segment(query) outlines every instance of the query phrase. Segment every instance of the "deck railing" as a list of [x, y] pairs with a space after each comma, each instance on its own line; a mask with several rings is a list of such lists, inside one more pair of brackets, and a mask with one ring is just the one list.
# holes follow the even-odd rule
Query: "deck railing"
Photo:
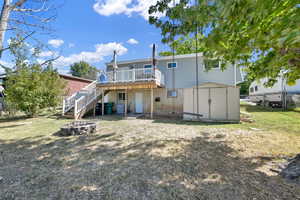
[[82, 89], [78, 92], [69, 97], [64, 99], [63, 104], [63, 114], [74, 108], [74, 115], [76, 115], [78, 113], [92, 101], [96, 99], [98, 94], [96, 89], [97, 81], [95, 81], [93, 82]]
[[105, 78], [104, 80], [100, 80], [100, 83], [121, 83], [132, 82], [151, 81], [156, 81], [156, 83], [160, 85], [164, 85], [164, 77], [160, 70], [156, 69], [141, 68], [141, 69], [120, 70], [106, 72], [105, 74]]

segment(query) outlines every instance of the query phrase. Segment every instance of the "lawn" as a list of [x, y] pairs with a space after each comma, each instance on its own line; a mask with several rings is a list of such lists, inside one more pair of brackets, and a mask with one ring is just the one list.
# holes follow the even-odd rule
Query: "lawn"
[[96, 134], [87, 136], [59, 137], [54, 135], [61, 126], [71, 120], [59, 119], [53, 115], [30, 119], [19, 118], [18, 120], [0, 120], [0, 178], [0, 199], [152, 199], [300, 199], [299, 185], [288, 182], [277, 175], [274, 171], [279, 163], [286, 158], [293, 156], [300, 152], [300, 113], [296, 111], [276, 112], [257, 107], [243, 105], [241, 110], [254, 119], [254, 123], [230, 124], [210, 124], [161, 119], [151, 120], [121, 120], [115, 117], [106, 117], [102, 119], [94, 119], [98, 124], [98, 130]]

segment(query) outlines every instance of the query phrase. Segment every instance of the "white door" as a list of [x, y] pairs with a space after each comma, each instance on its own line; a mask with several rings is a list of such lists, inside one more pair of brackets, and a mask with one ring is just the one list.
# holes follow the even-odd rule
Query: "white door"
[[210, 107], [211, 111], [210, 110], [211, 115], [211, 119], [223, 120], [227, 119], [227, 103], [226, 96], [227, 98], [226, 92], [226, 88], [211, 88], [210, 91], [210, 95], [211, 103]]
[[138, 113], [143, 113], [143, 94], [141, 93], [135, 93], [135, 112]]

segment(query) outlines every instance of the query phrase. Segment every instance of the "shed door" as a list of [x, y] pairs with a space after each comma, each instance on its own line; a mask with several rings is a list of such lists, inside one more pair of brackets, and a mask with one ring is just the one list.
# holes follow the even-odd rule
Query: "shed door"
[[211, 114], [210, 118], [212, 119], [216, 119], [223, 120], [227, 118], [227, 109], [226, 88], [210, 88], [210, 114]]
[[143, 113], [143, 93], [135, 93], [135, 112], [138, 113]]
[[[205, 89], [200, 88], [198, 89], [199, 93], [199, 110], [199, 114], [200, 114], [204, 115], [201, 117], [204, 118], [208, 119], [209, 117], [209, 101], [208, 103], [209, 97], [209, 89], [203, 88]], [[194, 108], [196, 114], [197, 111], [197, 103], [196, 105], [197, 100], [195, 99], [195, 103]], [[197, 90], [195, 89], [194, 88], [195, 96], [194, 94], [195, 98], [196, 98], [196, 94]]]

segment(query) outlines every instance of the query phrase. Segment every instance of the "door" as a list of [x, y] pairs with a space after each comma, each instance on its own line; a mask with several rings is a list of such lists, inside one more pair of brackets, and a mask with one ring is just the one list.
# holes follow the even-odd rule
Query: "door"
[[228, 119], [227, 118], [227, 99], [226, 88], [211, 88], [210, 91], [210, 96], [211, 102], [210, 107], [211, 119], [222, 120]]
[[143, 113], [143, 93], [135, 93], [135, 112], [138, 113]]

